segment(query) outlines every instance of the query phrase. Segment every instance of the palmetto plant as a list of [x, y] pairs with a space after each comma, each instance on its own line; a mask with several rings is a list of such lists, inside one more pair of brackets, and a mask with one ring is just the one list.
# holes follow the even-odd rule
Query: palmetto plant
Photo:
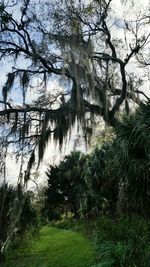
[[[147, 216], [149, 214], [150, 194], [150, 121], [149, 117], [150, 111], [150, 103], [141, 105], [137, 112], [129, 116], [124, 117], [121, 124], [115, 130], [116, 138], [111, 142], [104, 145], [99, 149], [95, 149], [91, 154], [84, 156], [78, 152], [74, 152], [63, 160], [58, 167], [57, 173], [56, 177], [53, 177], [56, 183], [58, 183], [59, 191], [63, 192], [63, 196], [67, 196], [68, 200], [75, 212], [79, 213], [84, 216], [92, 216], [101, 212], [109, 211], [114, 216], [117, 207], [121, 207], [121, 211], [133, 212]], [[47, 177], [52, 177], [53, 167], [52, 167], [50, 176]]]
[[124, 188], [124, 198], [126, 209], [129, 211], [145, 214], [149, 213], [150, 195], [150, 115], [150, 103], [142, 104], [136, 113], [124, 118], [122, 124], [116, 129], [117, 137], [114, 143], [113, 148], [113, 156], [110, 161], [111, 169], [112, 174], [116, 176], [121, 181]]
[[107, 166], [108, 160], [111, 156], [112, 144], [111, 142], [105, 144], [100, 148], [96, 148], [91, 154], [87, 156], [85, 166], [83, 170], [83, 176], [87, 185], [88, 191], [88, 193], [93, 200], [92, 204], [93, 206], [91, 207], [86, 207], [89, 209], [93, 210], [94, 206], [96, 210], [98, 215], [100, 211], [103, 212], [107, 210], [115, 207], [117, 192], [116, 180], [111, 177], [107, 170]]

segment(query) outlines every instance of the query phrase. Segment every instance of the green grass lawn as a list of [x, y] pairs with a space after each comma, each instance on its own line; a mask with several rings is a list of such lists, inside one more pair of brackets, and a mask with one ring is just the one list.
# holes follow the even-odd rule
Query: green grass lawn
[[88, 240], [79, 233], [73, 231], [67, 230], [63, 230], [53, 227], [46, 226], [41, 229], [40, 233], [39, 238], [34, 241], [32, 246], [21, 249], [19, 249], [15, 252], [10, 254], [7, 259], [7, 263], [5, 263], [4, 267], [45, 267], [84, 267], [91, 266], [94, 258], [91, 246]]

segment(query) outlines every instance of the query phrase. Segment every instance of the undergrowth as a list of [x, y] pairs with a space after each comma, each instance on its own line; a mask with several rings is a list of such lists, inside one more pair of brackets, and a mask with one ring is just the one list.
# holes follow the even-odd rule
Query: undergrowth
[[135, 215], [131, 216], [126, 216], [124, 215], [118, 218], [114, 219], [107, 216], [104, 216], [98, 219], [84, 221], [86, 220], [79, 221], [70, 219], [57, 223], [56, 227], [63, 229], [69, 229], [81, 232], [91, 239], [96, 256], [97, 259], [95, 264], [91, 267], [150, 267], [150, 221], [144, 219]]
[[110, 218], [104, 217], [98, 220], [96, 226], [94, 236], [92, 237], [93, 241], [93, 245], [97, 253], [98, 259], [98, 264], [92, 267], [146, 267], [150, 266], [150, 222], [140, 218], [134, 216], [132, 217], [128, 217], [122, 216], [122, 217], [114, 221]]

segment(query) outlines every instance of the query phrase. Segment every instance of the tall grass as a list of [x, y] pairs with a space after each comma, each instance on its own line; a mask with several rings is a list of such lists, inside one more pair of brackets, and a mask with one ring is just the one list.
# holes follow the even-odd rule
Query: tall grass
[[98, 264], [92, 267], [146, 267], [150, 266], [150, 222], [146, 221], [143, 219], [136, 217], [124, 217], [124, 216], [114, 221], [110, 219], [105, 217], [99, 220], [96, 227], [93, 239], [93, 243], [98, 255]]

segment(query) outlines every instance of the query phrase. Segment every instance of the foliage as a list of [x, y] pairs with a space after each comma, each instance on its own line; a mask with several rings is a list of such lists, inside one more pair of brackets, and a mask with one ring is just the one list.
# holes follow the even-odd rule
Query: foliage
[[72, 212], [76, 217], [95, 217], [102, 213], [108, 212], [115, 213], [115, 209], [117, 201], [118, 191], [118, 184], [116, 179], [112, 179], [110, 175], [106, 177], [105, 171], [107, 164], [107, 162], [111, 155], [111, 148], [112, 144], [110, 143], [103, 145], [100, 149], [96, 148], [92, 153], [87, 155], [83, 155], [78, 152], [73, 152], [68, 156], [57, 166], [53, 167], [47, 172], [48, 180], [48, 188], [46, 192], [47, 197], [46, 202], [47, 203], [45, 207], [50, 216], [50, 210], [48, 210], [48, 206], [50, 209], [59, 208], [64, 206], [64, 210], [68, 210]]
[[[17, 213], [17, 206], [16, 206], [14, 211], [14, 203], [15, 195], [15, 191], [10, 185], [10, 187], [6, 184], [0, 186], [0, 202], [1, 203], [0, 208], [0, 246], [1, 254], [3, 254], [4, 247], [3, 246], [7, 238], [9, 231], [11, 231], [11, 224], [13, 223], [13, 219], [12, 216], [15, 216]], [[12, 213], [15, 212], [14, 214]]]
[[97, 228], [96, 226], [95, 232], [94, 245], [97, 251], [99, 258], [99, 264], [95, 265], [95, 267], [104, 267], [102, 266], [111, 267], [124, 267], [135, 266], [139, 267], [141, 266], [145, 267], [149, 265], [150, 261], [150, 254], [149, 250], [150, 246], [149, 237], [150, 224], [149, 222], [137, 217], [129, 217], [123, 216], [114, 221], [111, 219], [104, 217], [100, 219], [97, 223]]
[[[146, 29], [149, 24], [149, 8], [138, 14], [138, 19], [128, 20], [128, 16], [118, 21], [112, 1], [62, 1], [43, 2], [21, 0], [16, 10], [18, 1], [4, 1], [0, 5], [0, 62], [2, 67], [4, 62], [12, 64], [6, 76], [2, 89], [3, 97], [0, 101], [0, 130], [1, 134], [0, 143], [0, 170], [5, 174], [5, 162], [10, 145], [16, 153], [17, 158], [21, 157], [20, 177], [24, 177], [25, 182], [29, 181], [31, 169], [35, 163], [38, 153], [38, 166], [43, 158], [46, 147], [51, 139], [55, 142], [59, 141], [60, 149], [65, 139], [70, 135], [74, 126], [82, 127], [86, 140], [92, 135], [95, 121], [102, 117], [105, 123], [115, 128], [116, 138], [108, 147], [104, 146], [87, 156], [80, 156], [78, 152], [67, 157], [59, 166], [53, 167], [48, 171], [49, 185], [47, 192], [46, 215], [52, 218], [58, 219], [62, 211], [71, 211], [75, 217], [92, 217], [109, 212], [114, 216], [119, 210], [129, 214], [135, 213], [149, 217], [150, 197], [150, 140], [149, 118], [150, 110], [149, 97], [146, 95], [144, 85], [139, 72], [137, 78], [131, 69], [133, 60], [145, 67], [149, 66], [148, 55], [149, 34]], [[24, 195], [20, 184], [15, 192], [4, 185], [1, 192], [5, 191], [2, 198], [0, 225], [0, 246], [4, 251], [15, 232], [25, 232], [33, 226], [37, 226], [36, 212], [30, 208], [30, 199]], [[19, 104], [12, 96], [19, 86], [23, 92]], [[131, 101], [141, 106], [136, 113], [131, 115], [130, 110]], [[121, 249], [126, 257], [130, 245], [126, 247], [119, 242], [117, 251]], [[117, 39], [114, 33], [117, 28], [123, 32], [124, 40]], [[53, 94], [49, 88], [49, 83], [56, 80], [57, 88]], [[28, 157], [28, 162], [25, 173], [23, 173], [24, 156]], [[144, 105], [136, 94], [140, 94], [149, 101]], [[35, 91], [34, 97], [29, 98], [29, 89]], [[122, 119], [121, 115], [122, 111], [129, 115]], [[110, 242], [107, 247], [114, 249], [114, 245]], [[127, 2], [122, 0], [124, 7]], [[7, 212], [3, 215], [5, 207]], [[1, 231], [4, 224], [4, 232]]]
[[150, 153], [150, 135], [149, 120], [150, 104], [148, 103], [146, 104], [142, 104], [136, 113], [124, 118], [122, 124], [116, 129], [117, 137], [112, 148], [112, 156], [108, 165], [108, 169], [112, 176], [116, 176], [120, 183], [121, 196], [123, 203], [121, 204], [123, 209], [129, 212], [135, 212], [149, 217], [149, 208], [150, 200], [149, 196], [150, 186], [150, 167], [149, 169], [150, 161], [149, 155]]
[[0, 188], [0, 198], [1, 202], [0, 211], [0, 243], [1, 257], [3, 258], [5, 252], [8, 248], [13, 240], [14, 243], [18, 242], [18, 239], [23, 237], [27, 232], [31, 233], [38, 229], [39, 225], [39, 222], [36, 211], [32, 206], [29, 192], [24, 193], [21, 188], [22, 187], [15, 188], [6, 184], [2, 184]]
[[71, 211], [75, 217], [78, 217], [78, 211], [80, 207], [80, 200], [82, 197], [82, 192], [83, 194], [86, 190], [86, 185], [81, 175], [83, 166], [84, 166], [84, 158], [81, 154], [80, 152], [72, 152], [71, 155], [65, 157], [64, 161], [60, 162], [60, 164], [59, 165], [54, 167], [50, 165], [50, 169], [47, 173], [48, 179], [48, 188], [46, 192], [47, 197], [46, 202], [47, 209], [47, 213], [49, 213], [51, 209], [53, 209], [57, 207], [61, 208], [65, 212], [67, 217], [67, 211]]
[[40, 225], [40, 215], [37, 210], [34, 206], [31, 199], [30, 191], [29, 191], [25, 193], [24, 194], [24, 202], [22, 208], [22, 212], [20, 216], [19, 223], [19, 228], [18, 232], [19, 236], [25, 235], [28, 232], [33, 233], [37, 231], [39, 229]]
[[[78, 121], [78, 126], [83, 128], [86, 140], [93, 133], [94, 121], [102, 117], [107, 124], [114, 127], [120, 123], [120, 112], [124, 108], [127, 114], [130, 110], [131, 100], [139, 105], [141, 101], [136, 93], [142, 94], [145, 100], [149, 98], [140, 89], [143, 81], [139, 71], [137, 76], [132, 67], [132, 57], [138, 64], [144, 62], [148, 50], [149, 36], [147, 28], [149, 24], [149, 9], [145, 7], [144, 13], [141, 9], [137, 18], [135, 14], [135, 20], [128, 20], [128, 13], [118, 21], [118, 14], [115, 8], [115, 0], [105, 1], [86, 1], [81, 0], [73, 1], [65, 1], [52, 0], [52, 2], [22, 1], [17, 5], [18, 1], [4, 0], [0, 5], [0, 62], [3, 67], [3, 61], [11, 63], [10, 70], [6, 72], [5, 80], [2, 86], [3, 98], [0, 102], [0, 123], [1, 129], [5, 128], [0, 144], [7, 155], [10, 144], [14, 143], [14, 151], [20, 155], [25, 156], [30, 160], [24, 177], [26, 182], [29, 178], [31, 169], [36, 161], [36, 153], [38, 149], [38, 166], [44, 155], [45, 149], [50, 140], [59, 141], [60, 147]], [[21, 88], [21, 97], [17, 101], [13, 96], [17, 88]], [[115, 34], [117, 29], [123, 33], [124, 38], [120, 39]], [[122, 1], [122, 9], [129, 7], [127, 1]], [[53, 93], [49, 88], [50, 83], [56, 83]], [[29, 97], [30, 88], [34, 96]]]
[[51, 225], [58, 228], [59, 229], [69, 230], [81, 233], [83, 235], [89, 239], [90, 240], [92, 239], [93, 235], [95, 232], [96, 227], [97, 223], [98, 217], [97, 218], [93, 218], [86, 220], [88, 219], [82, 218], [78, 219], [70, 218], [63, 218], [63, 220], [56, 222], [51, 223]]
[[86, 182], [88, 189], [89, 195], [93, 197], [94, 202], [90, 204], [93, 206], [86, 208], [90, 208], [91, 214], [95, 207], [95, 216], [97, 213], [97, 215], [101, 212], [103, 213], [108, 212], [115, 213], [116, 206], [118, 193], [118, 183], [117, 179], [114, 179], [108, 172], [106, 173], [108, 161], [112, 156], [112, 140], [109, 140], [109, 142], [105, 143], [99, 148], [94, 149], [92, 153], [89, 155], [87, 157], [86, 163], [83, 169], [83, 176]]
[[133, 114], [124, 117], [121, 124], [115, 128], [115, 136], [113, 140], [96, 149], [90, 154], [86, 155], [82, 155], [78, 152], [74, 152], [65, 158], [58, 166], [52, 167], [48, 174], [47, 172], [49, 186], [47, 192], [47, 203], [52, 204], [56, 207], [59, 206], [58, 202], [68, 205], [67, 208], [76, 214], [87, 218], [97, 216], [100, 214], [108, 213], [115, 216], [117, 212], [123, 212], [140, 214], [144, 216], [149, 216], [150, 198], [149, 199], [150, 183], [150, 160], [149, 156], [150, 152], [150, 134], [149, 121], [150, 103], [140, 105], [142, 106]]

